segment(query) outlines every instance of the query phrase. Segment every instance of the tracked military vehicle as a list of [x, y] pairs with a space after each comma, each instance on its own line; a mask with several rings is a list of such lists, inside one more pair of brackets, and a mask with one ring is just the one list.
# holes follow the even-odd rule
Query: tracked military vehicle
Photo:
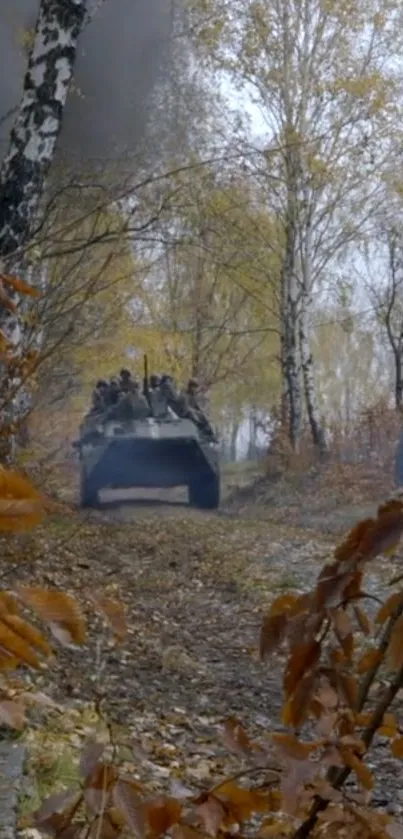
[[99, 502], [99, 492], [104, 489], [159, 488], [187, 487], [190, 505], [203, 509], [217, 509], [220, 502], [220, 478], [219, 445], [214, 435], [204, 433], [191, 418], [174, 416], [154, 417], [150, 408], [150, 416], [140, 419], [126, 419], [122, 421], [88, 415], [81, 425], [79, 438], [75, 445], [79, 452], [81, 474], [80, 487], [80, 502], [82, 507], [96, 507]]

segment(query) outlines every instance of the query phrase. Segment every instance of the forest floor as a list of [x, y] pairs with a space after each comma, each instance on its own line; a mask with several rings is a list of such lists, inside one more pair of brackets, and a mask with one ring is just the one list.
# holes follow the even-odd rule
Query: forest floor
[[[235, 714], [256, 737], [278, 727], [282, 700], [282, 656], [261, 664], [257, 650], [261, 618], [273, 598], [281, 592], [308, 590], [339, 539], [356, 521], [372, 513], [387, 491], [387, 481], [361, 480], [361, 489], [348, 487], [346, 474], [325, 491], [317, 476], [295, 482], [259, 480], [245, 489], [243, 478], [231, 476], [222, 508], [217, 514], [191, 511], [178, 497], [170, 504], [166, 499], [108, 504], [98, 511], [78, 512], [70, 489], [60, 507], [32, 536], [19, 538], [3, 574], [3, 586], [11, 587], [21, 581], [66, 589], [86, 606], [89, 622], [89, 641], [81, 651], [63, 649], [50, 669], [35, 678], [35, 684], [60, 704], [58, 712], [38, 711], [31, 729], [22, 737], [29, 745], [30, 761], [21, 806], [22, 816], [34, 807], [45, 793], [71, 783], [77, 775], [77, 758], [84, 738], [96, 729], [100, 737], [107, 728], [93, 708], [100, 699], [122, 759], [133, 774], [156, 790], [174, 791], [179, 783], [195, 791], [238, 770], [240, 757], [230, 755], [220, 732], [223, 720]], [[375, 802], [390, 812], [403, 813], [403, 773], [381, 739], [372, 753], [376, 777]], [[128, 636], [118, 647], [91, 608], [88, 593], [99, 590], [121, 600], [127, 611]], [[384, 592], [402, 557], [375, 562], [366, 586], [371, 592]]]

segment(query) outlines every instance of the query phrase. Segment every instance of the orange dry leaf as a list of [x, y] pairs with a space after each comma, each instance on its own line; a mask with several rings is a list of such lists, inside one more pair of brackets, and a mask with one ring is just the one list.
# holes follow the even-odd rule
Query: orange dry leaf
[[403, 604], [403, 592], [400, 591], [393, 594], [386, 600], [378, 611], [375, 618], [376, 623], [382, 624], [398, 610]]
[[2, 285], [0, 285], [0, 306], [9, 311], [14, 313], [16, 310], [16, 306]]
[[274, 732], [276, 733], [271, 734], [271, 738], [282, 757], [292, 758], [294, 760], [306, 760], [312, 752], [316, 750], [317, 746], [315, 743], [304, 743], [298, 740], [294, 735]]
[[40, 661], [36, 654], [32, 649], [20, 636], [16, 634], [0, 619], [0, 645], [3, 648], [20, 662], [30, 665], [31, 667], [38, 668], [40, 667]]
[[284, 689], [287, 697], [291, 695], [306, 672], [312, 669], [319, 659], [321, 648], [320, 644], [316, 641], [299, 644], [292, 649], [284, 676]]
[[26, 641], [33, 647], [35, 647], [46, 656], [52, 656], [52, 651], [47, 641], [41, 633], [36, 628], [19, 617], [15, 615], [8, 614], [1, 617], [2, 621], [19, 636]]
[[55, 637], [63, 643], [71, 643], [80, 645], [84, 643], [86, 634], [86, 621], [75, 599], [66, 593], [54, 590], [32, 587], [22, 587], [19, 591], [21, 598], [30, 608], [34, 609], [49, 626]]
[[127, 634], [127, 626], [124, 607], [122, 603], [114, 599], [93, 593], [89, 591], [89, 596], [92, 601], [101, 611], [107, 619], [118, 641], [123, 641]]
[[257, 834], [257, 839], [281, 839], [290, 835], [290, 828], [288, 820], [281, 820], [277, 818], [270, 817], [263, 822]]
[[344, 562], [354, 558], [358, 552], [363, 539], [368, 531], [374, 525], [374, 519], [370, 518], [361, 521], [351, 529], [346, 538], [336, 549], [334, 553], [335, 559], [339, 562]]
[[360, 674], [367, 672], [378, 665], [382, 660], [382, 652], [377, 649], [372, 649], [365, 652], [360, 659], [357, 664], [357, 672]]
[[26, 478], [16, 472], [0, 467], [0, 530], [9, 531], [27, 530], [43, 521], [44, 509], [42, 497]]
[[299, 727], [306, 719], [308, 715], [316, 681], [316, 671], [308, 671], [299, 682], [293, 694], [288, 698], [283, 707], [281, 718], [282, 722], [285, 726], [292, 726], [295, 728]]
[[177, 824], [172, 827], [171, 834], [174, 839], [204, 839], [205, 835], [199, 830], [195, 829], [195, 828], [185, 824]]
[[17, 601], [15, 597], [9, 592], [4, 591], [0, 591], [0, 614], [17, 614], [19, 610]]
[[358, 696], [358, 688], [356, 680], [343, 671], [339, 671], [337, 675], [340, 689], [344, 696], [349, 706], [352, 710], [356, 709]]
[[25, 281], [18, 277], [10, 275], [0, 274], [0, 281], [5, 285], [11, 288], [20, 294], [27, 296], [36, 297], [36, 298], [40, 297], [40, 292], [35, 288], [26, 283]]
[[399, 542], [403, 532], [403, 504], [400, 502], [392, 502], [381, 507], [378, 512], [378, 516], [373, 525], [364, 536], [360, 545], [360, 554], [365, 560], [372, 559], [381, 554], [387, 553], [395, 549]]
[[138, 792], [138, 786], [130, 781], [119, 779], [113, 786], [112, 790], [113, 802], [124, 818], [126, 824], [134, 833], [138, 837], [145, 836], [145, 806]]
[[244, 754], [256, 750], [256, 745], [250, 739], [240, 721], [235, 717], [229, 717], [224, 724], [224, 740], [225, 744], [230, 751], [240, 752]]
[[299, 599], [298, 595], [288, 593], [278, 596], [272, 603], [269, 612], [270, 615], [275, 615], [282, 614], [289, 611], [293, 611], [295, 605]]
[[23, 730], [26, 721], [24, 706], [19, 702], [12, 700], [0, 700], [0, 723], [2, 724], [18, 730]]
[[354, 576], [354, 572], [348, 569], [343, 571], [343, 565], [335, 562], [324, 566], [319, 576], [315, 593], [316, 608], [319, 612], [327, 606], [337, 605], [345, 599], [345, 594]]
[[219, 786], [215, 793], [216, 797], [225, 803], [227, 811], [230, 815], [235, 823], [239, 824], [251, 818], [252, 814], [257, 813], [265, 812], [270, 809], [270, 796], [253, 789], [246, 789], [239, 786], [231, 780]]
[[175, 798], [162, 796], [153, 801], [147, 803], [146, 812], [146, 817], [148, 824], [148, 834], [151, 839], [158, 839], [166, 833], [173, 825], [178, 823], [182, 812], [182, 806]]
[[389, 664], [391, 668], [397, 670], [401, 668], [403, 664], [403, 615], [401, 615], [394, 625], [392, 634], [389, 643], [388, 651], [387, 655]]
[[403, 737], [397, 737], [397, 738], [391, 741], [390, 745], [391, 751], [394, 757], [402, 759], [403, 757]]
[[91, 775], [85, 779], [84, 788], [84, 798], [87, 806], [95, 816], [104, 812], [107, 808], [109, 804], [112, 790], [117, 780], [118, 775], [116, 767], [106, 764], [98, 764]]
[[342, 608], [330, 610], [329, 611], [332, 617], [335, 634], [342, 648], [347, 660], [350, 660], [352, 656], [354, 647], [354, 640], [352, 632], [352, 626], [350, 618], [347, 612]]
[[374, 783], [372, 774], [367, 766], [348, 748], [341, 746], [339, 748], [340, 754], [344, 763], [354, 771], [358, 779], [366, 790], [372, 790]]
[[207, 835], [214, 837], [216, 836], [226, 816], [226, 811], [222, 803], [213, 795], [209, 795], [203, 803], [197, 806], [196, 811], [200, 823], [203, 827]]
[[2, 330], [0, 330], [0, 354], [2, 354], [6, 353], [8, 349], [12, 346], [11, 342], [9, 340]]
[[284, 638], [287, 625], [287, 618], [286, 614], [276, 614], [272, 615], [268, 614], [264, 619], [261, 628], [259, 649], [261, 658], [264, 659], [278, 647], [280, 646]]
[[366, 635], [370, 634], [371, 629], [370, 622], [366, 613], [358, 606], [354, 606], [354, 613], [359, 626], [362, 632]]

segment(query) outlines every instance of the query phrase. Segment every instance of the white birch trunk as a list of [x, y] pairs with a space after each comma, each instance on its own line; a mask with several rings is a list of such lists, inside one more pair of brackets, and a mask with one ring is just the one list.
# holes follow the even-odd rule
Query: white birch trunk
[[299, 338], [305, 401], [313, 442], [322, 454], [326, 449], [326, 439], [321, 419], [320, 410], [317, 394], [314, 373], [314, 363], [311, 349], [310, 328], [310, 314], [312, 310], [312, 267], [311, 263], [312, 251], [312, 246], [309, 196], [305, 194], [303, 200], [301, 215], [302, 215], [299, 233], [300, 239], [300, 278], [301, 292], [300, 299]]
[[283, 299], [283, 344], [282, 351], [284, 368], [283, 373], [284, 384], [282, 389], [287, 391], [289, 415], [289, 440], [294, 450], [298, 451], [301, 432], [302, 414], [301, 372], [299, 345], [299, 289], [295, 269], [295, 249], [296, 245], [294, 211], [294, 198], [292, 194], [289, 199], [288, 214], [286, 225], [286, 242], [283, 272], [283, 282], [284, 286]]
[[[24, 81], [22, 98], [17, 116], [11, 132], [9, 148], [0, 168], [0, 257], [3, 269], [17, 273], [26, 279], [28, 261], [24, 255], [24, 248], [34, 234], [41, 199], [47, 174], [53, 158], [62, 123], [63, 114], [76, 56], [78, 39], [84, 25], [87, 0], [41, 0], [33, 44]], [[18, 315], [0, 307], [0, 327], [14, 346], [16, 355], [20, 354], [24, 343], [23, 328]], [[10, 404], [7, 408], [7, 422], [10, 417], [14, 422], [14, 411], [25, 404], [26, 400], [16, 396], [19, 381], [11, 381], [9, 389]], [[18, 295], [13, 293], [14, 302], [18, 303]]]

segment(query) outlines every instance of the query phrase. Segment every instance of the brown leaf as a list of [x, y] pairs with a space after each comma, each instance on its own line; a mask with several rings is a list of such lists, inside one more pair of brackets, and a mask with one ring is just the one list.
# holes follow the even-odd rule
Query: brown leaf
[[360, 553], [366, 560], [375, 558], [377, 556], [391, 552], [397, 547], [403, 532], [403, 506], [401, 502], [393, 501], [379, 508], [378, 512], [378, 516], [373, 525], [364, 536], [360, 544]]
[[394, 614], [403, 604], [403, 592], [400, 591], [393, 594], [384, 602], [382, 606], [378, 611], [375, 617], [375, 623], [383, 624], [386, 620]]
[[358, 688], [357, 683], [351, 676], [341, 671], [338, 674], [338, 679], [340, 688], [350, 708], [353, 710], [357, 707], [358, 694]]
[[289, 611], [293, 611], [295, 605], [298, 601], [300, 599], [299, 596], [291, 593], [286, 593], [278, 596], [272, 603], [269, 612], [270, 615], [274, 615], [283, 614]]
[[144, 837], [146, 832], [145, 825], [145, 808], [144, 803], [139, 795], [137, 785], [133, 784], [129, 781], [119, 779], [113, 787], [112, 793], [114, 805], [120, 810], [125, 819], [127, 825], [137, 837]]
[[25, 296], [29, 296], [37, 298], [41, 296], [39, 291], [35, 288], [31, 286], [23, 280], [17, 276], [1, 274], [0, 276], [0, 280], [4, 285], [9, 287], [20, 294]]
[[349, 823], [349, 820], [352, 821], [350, 815], [342, 805], [331, 804], [326, 810], [318, 815], [319, 820], [326, 825], [337, 824], [345, 825]]
[[403, 615], [401, 615], [394, 625], [390, 640], [387, 654], [388, 662], [391, 668], [397, 670], [403, 665]]
[[[396, 737], [398, 730], [398, 725], [396, 717], [393, 713], [386, 713], [382, 719], [382, 723], [378, 730], [378, 732], [381, 736], [385, 736], [391, 738]], [[365, 724], [368, 725], [372, 722], [372, 715], [369, 715], [371, 719]]]
[[319, 576], [315, 592], [315, 601], [317, 612], [328, 606], [336, 605], [344, 599], [344, 594], [354, 575], [353, 571], [349, 570], [343, 570], [343, 566], [336, 562], [324, 566]]
[[166, 833], [173, 825], [178, 823], [180, 819], [182, 811], [182, 805], [175, 799], [171, 797], [165, 797], [161, 797], [153, 801], [147, 803], [146, 814], [149, 829], [148, 834], [152, 839], [158, 839]]
[[79, 768], [81, 776], [86, 778], [93, 773], [102, 757], [105, 749], [104, 745], [93, 740], [90, 740], [85, 746], [81, 755]]
[[12, 312], [12, 313], [16, 312], [16, 306], [2, 285], [0, 285], [0, 306], [1, 306], [8, 311]]
[[24, 706], [19, 702], [12, 700], [0, 700], [0, 722], [12, 728], [19, 730], [23, 730], [26, 720]]
[[72, 789], [68, 789], [61, 792], [55, 793], [50, 796], [43, 802], [41, 806], [34, 814], [34, 821], [36, 826], [41, 827], [46, 825], [51, 817], [57, 814], [61, 814], [69, 810], [76, 805], [81, 797], [81, 795]]
[[42, 502], [28, 499], [8, 499], [0, 498], [0, 531], [9, 532], [16, 532], [29, 530], [38, 525], [43, 521], [45, 512]]
[[345, 764], [354, 771], [358, 779], [366, 790], [373, 790], [374, 782], [372, 774], [369, 769], [351, 750], [340, 745], [339, 748], [340, 754]]
[[316, 675], [315, 671], [310, 671], [302, 677], [293, 693], [286, 701], [283, 707], [281, 718], [283, 725], [298, 728], [307, 717], [310, 709], [310, 704], [316, 681]]
[[127, 634], [127, 626], [124, 607], [120, 601], [101, 595], [90, 593], [90, 596], [92, 600], [98, 607], [106, 618], [114, 633], [115, 637], [118, 641], [123, 641]]
[[235, 823], [240, 824], [249, 819], [255, 813], [261, 813], [269, 810], [270, 798], [267, 793], [263, 793], [253, 789], [246, 789], [239, 786], [232, 780], [220, 785], [215, 792], [215, 796], [225, 803], [227, 809], [235, 822]]
[[370, 649], [364, 653], [357, 663], [357, 672], [360, 674], [367, 672], [378, 665], [382, 660], [382, 652], [377, 649]]
[[31, 666], [31, 667], [38, 668], [40, 667], [40, 661], [36, 654], [26, 642], [18, 635], [16, 635], [0, 618], [0, 645], [9, 653], [20, 661]]
[[317, 662], [319, 658], [321, 650], [321, 645], [316, 641], [299, 644], [293, 648], [289, 657], [284, 677], [284, 689], [287, 696], [290, 696], [296, 688], [299, 682], [308, 670], [311, 670]]
[[338, 697], [336, 691], [328, 684], [322, 684], [318, 689], [315, 695], [315, 697], [322, 706], [326, 711], [332, 711], [336, 709], [339, 703]]
[[19, 611], [18, 603], [15, 597], [9, 592], [4, 591], [0, 591], [0, 615], [3, 616], [6, 614], [17, 615]]
[[298, 740], [294, 735], [276, 732], [271, 734], [271, 739], [278, 750], [281, 756], [294, 759], [295, 760], [306, 760], [312, 752], [316, 750], [317, 746], [315, 743], [304, 743]]
[[107, 809], [111, 798], [111, 791], [115, 784], [117, 779], [117, 772], [116, 767], [106, 764], [98, 764], [90, 775], [85, 779], [84, 788], [84, 795], [85, 801], [88, 807], [94, 815], [99, 815]]
[[240, 721], [235, 717], [229, 717], [224, 723], [224, 742], [226, 746], [230, 751], [234, 751], [240, 753], [249, 753], [255, 749], [254, 745], [248, 736]]
[[7, 351], [9, 349], [13, 347], [13, 346], [12, 342], [8, 339], [4, 332], [0, 329], [0, 355], [4, 355]]
[[[118, 839], [122, 834], [122, 828], [114, 824], [114, 823], [111, 817], [111, 810], [108, 810], [108, 812], [101, 815], [93, 820], [88, 831], [84, 835], [86, 839]], [[78, 827], [80, 831], [78, 839], [83, 839], [82, 827]], [[60, 839], [64, 839], [64, 832], [60, 837]]]
[[285, 636], [287, 625], [287, 618], [286, 614], [268, 614], [263, 620], [260, 635], [259, 651], [261, 659], [263, 660], [280, 646]]
[[59, 627], [66, 634], [72, 644], [80, 645], [84, 643], [86, 634], [86, 621], [75, 599], [66, 593], [61, 591], [32, 587], [23, 587], [19, 589], [19, 593], [24, 602], [38, 613], [41, 618], [50, 625], [51, 630], [55, 635], [55, 628]]
[[258, 831], [257, 835], [258, 839], [281, 839], [286, 836], [289, 836], [289, 826], [286, 820], [282, 820], [278, 817], [270, 817], [264, 821]]
[[329, 610], [333, 621], [333, 625], [336, 636], [340, 644], [347, 659], [350, 660], [352, 656], [354, 647], [354, 643], [351, 620], [348, 614], [344, 609], [339, 608], [337, 609]]
[[46, 656], [52, 656], [52, 651], [47, 641], [41, 633], [33, 626], [14, 614], [7, 614], [2, 616], [2, 620], [7, 626], [24, 640], [28, 642], [33, 647], [35, 647]]
[[351, 620], [346, 610], [341, 608], [334, 609], [330, 610], [329, 609], [336, 630], [342, 641], [352, 634], [352, 627]]
[[403, 757], [403, 737], [397, 737], [397, 738], [391, 741], [390, 745], [391, 751], [394, 757], [402, 759]]
[[346, 538], [336, 549], [334, 554], [335, 558], [338, 562], [344, 562], [353, 559], [359, 551], [362, 541], [366, 534], [374, 525], [374, 519], [370, 518], [359, 522], [351, 529]]
[[368, 635], [370, 634], [371, 628], [370, 622], [367, 615], [364, 610], [357, 606], [354, 606], [354, 613], [358, 624], [363, 634]]
[[204, 839], [205, 834], [193, 827], [189, 826], [185, 824], [178, 824], [174, 825], [171, 831], [172, 839]]
[[197, 814], [200, 818], [200, 821], [207, 835], [214, 837], [216, 836], [225, 818], [226, 812], [222, 803], [214, 795], [209, 795], [206, 801], [199, 805], [196, 809]]

